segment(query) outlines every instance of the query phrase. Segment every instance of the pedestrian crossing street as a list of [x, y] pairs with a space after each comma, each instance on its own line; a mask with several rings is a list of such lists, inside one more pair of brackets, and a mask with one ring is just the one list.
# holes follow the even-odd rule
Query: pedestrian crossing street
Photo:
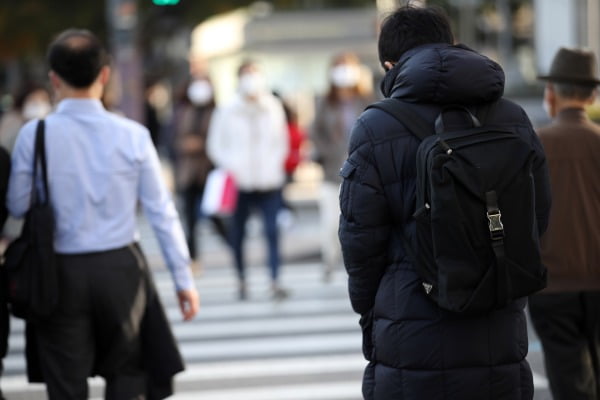
[[[155, 280], [187, 366], [187, 370], [176, 377], [176, 394], [171, 399], [178, 400], [204, 399], [209, 400], [361, 400], [361, 378], [365, 363], [361, 351], [361, 336], [357, 317], [351, 310], [347, 296], [346, 277], [340, 270], [329, 283], [323, 283], [321, 266], [317, 261], [284, 265], [282, 272], [282, 284], [290, 290], [290, 298], [277, 303], [270, 298], [267, 270], [263, 265], [249, 269], [249, 300], [244, 302], [237, 301], [236, 282], [232, 269], [224, 267], [206, 268], [196, 280], [201, 296], [201, 311], [192, 322], [183, 322], [176, 303], [171, 280], [167, 271], [160, 269], [154, 272]], [[44, 386], [27, 384], [23, 356], [24, 344], [22, 339], [23, 323], [15, 319], [10, 340], [11, 351], [5, 361], [6, 375], [0, 382], [8, 400], [26, 400], [45, 399]], [[102, 379], [90, 379], [91, 398], [102, 399]], [[536, 376], [536, 385], [539, 389], [547, 386], [544, 377]]]

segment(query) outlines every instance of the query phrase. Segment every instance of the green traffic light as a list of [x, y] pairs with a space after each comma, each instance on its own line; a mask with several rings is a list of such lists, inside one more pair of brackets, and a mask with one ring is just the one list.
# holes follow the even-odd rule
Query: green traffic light
[[153, 3], [156, 5], [162, 6], [169, 5], [175, 5], [179, 3], [181, 1], [179, 0], [153, 0]]

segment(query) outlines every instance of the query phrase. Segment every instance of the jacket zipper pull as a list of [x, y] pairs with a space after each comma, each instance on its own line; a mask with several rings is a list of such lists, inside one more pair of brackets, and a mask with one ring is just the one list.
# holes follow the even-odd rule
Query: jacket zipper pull
[[453, 150], [452, 149], [447, 143], [447, 142], [441, 139], [437, 142], [448, 155], [452, 154]]
[[430, 203], [424, 203], [424, 205], [417, 209], [413, 214], [413, 218], [417, 218], [419, 217], [426, 212], [431, 208], [429, 204]]

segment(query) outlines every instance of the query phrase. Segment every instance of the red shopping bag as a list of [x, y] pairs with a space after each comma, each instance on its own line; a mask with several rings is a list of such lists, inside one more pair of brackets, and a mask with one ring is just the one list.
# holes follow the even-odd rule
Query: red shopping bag
[[207, 178], [201, 205], [202, 214], [209, 215], [228, 216], [234, 213], [237, 202], [237, 189], [232, 174], [223, 169], [217, 168], [210, 171]]

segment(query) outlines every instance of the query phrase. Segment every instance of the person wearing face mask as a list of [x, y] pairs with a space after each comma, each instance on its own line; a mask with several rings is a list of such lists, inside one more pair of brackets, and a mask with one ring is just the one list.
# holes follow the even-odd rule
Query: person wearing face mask
[[337, 267], [341, 267], [341, 252], [337, 235], [339, 211], [338, 197], [341, 180], [339, 170], [345, 159], [351, 128], [359, 115], [372, 100], [371, 94], [364, 86], [364, 77], [359, 58], [353, 53], [342, 53], [333, 58], [329, 72], [330, 87], [328, 92], [324, 98], [318, 102], [314, 121], [310, 133], [314, 149], [314, 159], [322, 166], [324, 175], [320, 194], [321, 248], [324, 271], [324, 280], [329, 281], [332, 273]]
[[282, 288], [279, 281], [280, 254], [277, 215], [281, 205], [281, 189], [285, 181], [284, 162], [288, 153], [288, 135], [285, 115], [281, 102], [268, 90], [263, 73], [254, 61], [243, 62], [238, 71], [239, 83], [238, 92], [231, 101], [216, 110], [210, 125], [208, 137], [208, 154], [217, 166], [229, 171], [235, 179], [238, 189], [238, 203], [231, 222], [230, 239], [239, 280], [239, 296], [242, 300], [247, 298], [245, 258], [243, 252], [243, 244], [245, 236], [245, 225], [251, 211], [255, 209], [261, 212], [268, 246], [268, 264], [270, 268], [271, 292], [274, 299], [279, 300], [287, 297], [287, 291]]
[[[182, 196], [185, 216], [186, 236], [188, 247], [192, 261], [192, 268], [196, 273], [200, 271], [200, 262], [198, 258], [197, 239], [195, 232], [197, 226], [199, 205], [203, 195], [207, 177], [210, 170], [214, 167], [206, 152], [206, 143], [209, 124], [215, 107], [213, 88], [211, 83], [205, 76], [189, 80], [176, 107], [174, 120], [175, 144], [175, 180], [177, 188]], [[210, 219], [214, 226], [217, 233], [227, 242], [227, 235], [224, 222], [216, 216], [211, 216]]]
[[4, 114], [0, 120], [0, 145], [5, 147], [10, 153], [14, 146], [18, 132], [23, 125], [28, 121], [32, 119], [45, 117], [51, 111], [52, 107], [49, 93], [45, 87], [34, 83], [28, 83], [18, 90], [14, 97], [13, 107], [9, 111]]

